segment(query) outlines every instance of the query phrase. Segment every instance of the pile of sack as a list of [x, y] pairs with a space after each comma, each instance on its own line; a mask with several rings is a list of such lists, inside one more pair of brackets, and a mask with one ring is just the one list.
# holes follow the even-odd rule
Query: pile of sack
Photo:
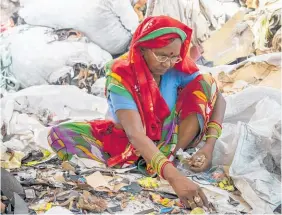
[[[138, 25], [138, 17], [133, 8], [130, 1], [118, 0], [84, 0], [80, 1], [72, 0], [20, 0], [20, 6], [18, 14], [14, 14], [14, 22], [9, 29], [2, 29], [1, 52], [1, 88], [16, 91], [20, 89], [35, 85], [50, 84], [56, 84], [61, 85], [68, 84], [75, 85], [90, 93], [92, 87], [96, 80], [104, 76], [103, 66], [114, 57], [122, 54], [127, 51], [133, 34]], [[19, 18], [22, 22], [18, 23]]]

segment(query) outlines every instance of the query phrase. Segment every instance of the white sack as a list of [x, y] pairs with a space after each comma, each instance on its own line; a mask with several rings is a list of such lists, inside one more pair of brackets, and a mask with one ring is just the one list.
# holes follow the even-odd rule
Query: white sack
[[54, 41], [55, 37], [52, 29], [43, 27], [33, 27], [24, 25], [13, 28], [8, 32], [5, 32], [5, 37], [2, 42], [7, 45], [10, 44], [10, 49], [12, 60], [11, 72], [20, 83], [23, 88], [30, 86], [53, 83], [54, 76], [57, 77], [60, 71], [67, 72], [64, 68], [73, 61], [79, 60], [90, 64], [103, 65], [112, 59], [111, 55], [93, 43], [87, 43], [75, 41]]
[[112, 54], [119, 54], [125, 52], [130, 42], [132, 36], [138, 25], [138, 19], [137, 15], [134, 11], [129, 0], [49, 0], [21, 0], [21, 4], [22, 8], [19, 13], [20, 15], [28, 24], [51, 27], [56, 29], [67, 28], [72, 28], [80, 31], [95, 43]]
[[92, 85], [91, 92], [92, 94], [96, 96], [98, 96], [104, 98], [105, 98], [105, 92], [106, 78], [104, 77], [99, 79]]
[[278, 206], [281, 201], [280, 183], [281, 172], [279, 172], [281, 165], [281, 132], [279, 126], [281, 122], [281, 92], [275, 89], [266, 87], [250, 87], [240, 92], [230, 96], [226, 97], [227, 107], [223, 127], [223, 133], [221, 137], [217, 142], [215, 147], [213, 159], [213, 165], [224, 165], [231, 166], [229, 174], [234, 180], [235, 185], [240, 191], [243, 197], [254, 210], [253, 213], [272, 213], [274, 209]]

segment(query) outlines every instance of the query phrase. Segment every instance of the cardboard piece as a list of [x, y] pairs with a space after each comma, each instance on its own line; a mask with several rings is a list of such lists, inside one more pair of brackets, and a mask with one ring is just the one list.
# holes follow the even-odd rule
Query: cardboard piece
[[259, 0], [247, 0], [246, 3], [246, 4], [248, 8], [257, 9], [259, 6]]
[[281, 90], [281, 75], [280, 68], [265, 62], [259, 62], [255, 63], [253, 62], [249, 62], [228, 74], [223, 73], [225, 72], [220, 73], [215, 78], [218, 83], [219, 88], [225, 93], [236, 92], [241, 90], [249, 85], [264, 86], [276, 88]]
[[274, 72], [268, 75], [258, 86], [262, 86], [271, 87], [279, 89], [281, 89], [281, 72], [279, 71], [275, 71], [277, 72]]
[[222, 28], [216, 32], [207, 40], [202, 44], [204, 51], [203, 56], [206, 60], [214, 62], [214, 66], [228, 64], [234, 61], [238, 58], [250, 56], [249, 55], [255, 51], [252, 45], [254, 38], [253, 34], [250, 28], [248, 27], [239, 35], [234, 33], [234, 29], [236, 29], [236, 26], [242, 22], [244, 18], [245, 12], [243, 11], [239, 11], [229, 20], [228, 20]]
[[272, 73], [278, 71], [277, 67], [273, 65], [268, 64], [263, 62], [257, 63], [250, 63], [252, 62], [245, 64], [245, 66], [233, 71], [231, 74], [232, 79], [237, 80], [243, 80], [249, 83], [250, 84], [258, 84], [264, 79]]
[[96, 190], [99, 187], [104, 187], [110, 189], [111, 189], [111, 188], [108, 183], [105, 179], [103, 175], [99, 172], [96, 172], [91, 175], [87, 177], [86, 178], [87, 184], [89, 185]]
[[112, 184], [110, 183], [116, 179], [113, 177], [108, 176], [104, 176], [99, 172], [98, 171], [87, 177], [86, 178], [87, 184], [94, 188], [94, 190], [100, 191], [111, 192], [117, 192], [123, 187], [129, 185], [121, 182], [119, 183], [114, 183]]

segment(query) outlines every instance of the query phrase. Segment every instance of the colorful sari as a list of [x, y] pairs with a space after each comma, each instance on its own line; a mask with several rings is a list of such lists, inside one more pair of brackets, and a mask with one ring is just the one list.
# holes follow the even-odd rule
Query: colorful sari
[[[152, 76], [140, 51], [140, 47], [151, 48], [160, 48], [169, 44], [172, 39], [179, 38], [183, 41], [180, 54], [183, 60], [175, 65], [175, 69], [187, 74], [192, 74], [198, 70], [194, 62], [187, 56], [192, 32], [190, 28], [178, 21], [166, 16], [161, 16], [157, 17], [149, 17], [138, 27], [133, 37], [129, 53], [128, 53], [109, 63], [105, 67], [107, 75], [106, 88], [106, 97], [110, 91], [134, 100], [136, 104], [147, 136], [156, 143], [160, 150], [167, 156], [171, 155], [178, 138], [178, 127], [181, 121], [191, 114], [195, 113], [201, 116], [204, 122], [204, 125], [198, 136], [190, 143], [189, 147], [194, 147], [200, 142], [204, 135], [217, 97], [217, 87], [213, 78], [209, 75], [199, 75], [185, 87], [180, 92], [176, 103], [174, 109], [170, 111], [160, 92], [158, 87]], [[140, 156], [129, 141], [124, 131], [116, 128], [114, 122], [106, 120], [93, 120], [93, 121], [77, 123], [66, 123], [51, 128], [48, 138], [48, 142], [62, 160], [69, 160], [75, 154], [80, 157], [93, 159], [97, 161], [106, 163], [109, 167], [118, 166], [125, 166], [133, 164], [140, 158]]]

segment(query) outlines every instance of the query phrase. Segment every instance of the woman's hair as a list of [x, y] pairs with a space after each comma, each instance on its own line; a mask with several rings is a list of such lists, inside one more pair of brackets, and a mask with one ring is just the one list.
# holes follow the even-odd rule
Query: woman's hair
[[[171, 43], [175, 41], [177, 39], [181, 40], [181, 38], [180, 37], [178, 38], [173, 38], [169, 39], [170, 44]], [[183, 41], [181, 41], [181, 42], [182, 42]]]
[[[176, 38], [172, 38], [168, 40], [170, 41], [171, 44], [175, 39], [178, 39]], [[179, 37], [179, 39], [180, 39], [180, 38]]]

